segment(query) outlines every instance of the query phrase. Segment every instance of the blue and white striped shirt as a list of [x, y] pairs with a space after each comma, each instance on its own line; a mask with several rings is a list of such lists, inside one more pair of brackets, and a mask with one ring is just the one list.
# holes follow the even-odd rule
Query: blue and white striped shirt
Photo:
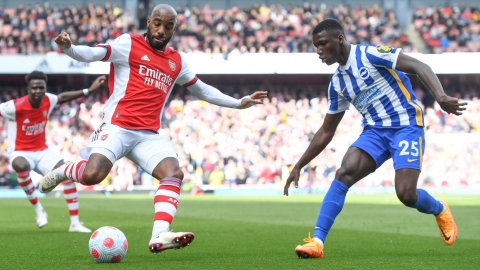
[[340, 65], [332, 77], [328, 91], [329, 103], [329, 114], [335, 114], [348, 110], [350, 102], [363, 116], [363, 126], [368, 125], [378, 127], [417, 126], [423, 126], [423, 112], [412, 89], [409, 78], [402, 72], [395, 70], [397, 60], [401, 49], [373, 45], [360, 44], [351, 46], [351, 51], [346, 65]]

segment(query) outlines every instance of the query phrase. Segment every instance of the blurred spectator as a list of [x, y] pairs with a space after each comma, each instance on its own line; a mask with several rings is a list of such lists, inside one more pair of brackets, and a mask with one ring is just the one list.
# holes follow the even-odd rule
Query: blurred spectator
[[[403, 47], [405, 51], [414, 51], [399, 24], [395, 13], [392, 9], [381, 10], [378, 5], [366, 6], [362, 8], [358, 5], [354, 7], [342, 5], [328, 7], [323, 3], [319, 6], [306, 2], [302, 7], [289, 5], [285, 7], [281, 4], [244, 6], [243, 10], [237, 6], [224, 10], [212, 10], [207, 3], [203, 8], [178, 5], [178, 17], [177, 32], [169, 45], [180, 51], [189, 52], [199, 52], [228, 54], [233, 51], [240, 51], [240, 53], [275, 53], [314, 52], [310, 36], [313, 27], [326, 18], [334, 18], [343, 23], [346, 31], [347, 39], [353, 43], [372, 43], [397, 47]], [[46, 2], [34, 6], [20, 4], [16, 10], [0, 8], [0, 54], [41, 54], [53, 51], [59, 51], [53, 39], [62, 31], [67, 30], [74, 44], [94, 46], [115, 38], [124, 33], [137, 34], [136, 24], [142, 31], [146, 30], [146, 20], [155, 6], [151, 1], [147, 7], [141, 2], [134, 17], [129, 11], [125, 11], [115, 3], [106, 2], [103, 6], [90, 3], [86, 6], [58, 5], [51, 6]]]
[[480, 51], [480, 12], [474, 2], [469, 7], [464, 1], [460, 4], [454, 3], [451, 5], [440, 5], [436, 8], [431, 4], [427, 8], [423, 7], [418, 8], [414, 13], [413, 18], [413, 23], [415, 27], [420, 33], [426, 43], [434, 53], [449, 52], [476, 52]]

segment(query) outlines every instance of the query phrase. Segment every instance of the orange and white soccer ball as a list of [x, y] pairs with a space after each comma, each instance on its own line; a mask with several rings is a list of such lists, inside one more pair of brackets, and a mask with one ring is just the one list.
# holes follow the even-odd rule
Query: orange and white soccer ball
[[105, 226], [98, 229], [91, 235], [89, 242], [89, 249], [90, 253], [94, 260], [100, 263], [118, 263], [126, 256], [128, 248], [128, 243], [126, 238], [124, 234], [118, 229], [114, 227], [109, 226]]

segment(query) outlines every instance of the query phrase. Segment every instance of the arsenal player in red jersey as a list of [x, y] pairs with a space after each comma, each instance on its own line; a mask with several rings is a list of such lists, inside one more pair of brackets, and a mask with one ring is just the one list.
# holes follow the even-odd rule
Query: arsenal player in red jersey
[[[42, 72], [38, 71], [34, 71], [26, 76], [28, 95], [16, 100], [11, 100], [4, 103], [0, 104], [0, 115], [9, 120], [8, 129], [8, 153], [11, 165], [17, 173], [19, 184], [25, 191], [36, 212], [36, 218], [37, 226], [41, 228], [48, 224], [47, 215], [36, 195], [34, 186], [30, 177], [30, 171], [33, 170], [40, 174], [44, 175], [54, 169], [59, 167], [64, 164], [63, 158], [54, 152], [50, 150], [46, 143], [45, 128], [50, 114], [55, 105], [67, 102], [96, 91], [106, 79], [105, 75], [97, 78], [90, 88], [76, 91], [64, 92], [57, 96], [46, 92], [47, 88], [47, 76]], [[69, 232], [91, 232], [91, 230], [85, 227], [80, 223], [78, 215], [78, 197], [75, 183], [71, 181], [64, 181], [64, 195], [67, 202], [71, 220], [71, 224], [69, 228]]]
[[177, 210], [181, 184], [184, 176], [179, 166], [176, 152], [170, 142], [159, 134], [161, 116], [167, 101], [176, 83], [186, 88], [197, 97], [208, 102], [221, 106], [239, 109], [244, 109], [257, 104], [262, 104], [261, 99], [266, 97], [267, 92], [256, 92], [239, 100], [226, 95], [215, 88], [202, 82], [189, 68], [185, 60], [179, 52], [166, 47], [176, 28], [177, 18], [176, 12], [170, 5], [157, 5], [147, 21], [148, 27], [147, 33], [142, 35], [123, 34], [112, 42], [94, 47], [72, 45], [67, 33], [63, 32], [55, 40], [61, 50], [74, 59], [85, 62], [102, 61], [110, 62], [109, 86], [111, 95], [104, 108], [103, 123], [91, 137], [88, 146], [81, 150], [81, 156], [84, 160], [61, 166], [45, 176], [38, 185], [41, 192], [48, 192], [60, 183], [68, 179], [87, 185], [94, 185], [99, 183], [107, 176], [116, 160], [125, 156], [134, 162], [151, 175], [160, 180], [160, 184], [154, 199], [155, 212], [152, 236], [148, 246], [151, 252], [156, 253], [168, 249], [180, 249], [188, 245], [194, 238], [194, 234], [189, 232], [170, 232], [169, 227]]

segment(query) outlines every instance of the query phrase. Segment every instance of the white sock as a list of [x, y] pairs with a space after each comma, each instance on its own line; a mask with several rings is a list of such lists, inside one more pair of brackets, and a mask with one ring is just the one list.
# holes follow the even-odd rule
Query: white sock
[[[155, 223], [152, 232], [152, 239], [156, 237], [161, 233], [169, 230], [169, 225], [166, 221], [165, 224], [159, 224], [159, 221], [158, 221], [156, 222]], [[159, 225], [165, 225], [163, 226], [157, 226]]]
[[34, 208], [36, 212], [40, 212], [44, 210], [44, 209], [39, 201], [37, 203], [33, 205]]
[[71, 224], [78, 223], [80, 223], [79, 218], [79, 216], [77, 215], [73, 216], [70, 216], [71, 222]]
[[314, 237], [314, 240], [318, 242], [322, 247], [323, 249], [324, 245], [324, 244], [322, 240], [318, 238]]

